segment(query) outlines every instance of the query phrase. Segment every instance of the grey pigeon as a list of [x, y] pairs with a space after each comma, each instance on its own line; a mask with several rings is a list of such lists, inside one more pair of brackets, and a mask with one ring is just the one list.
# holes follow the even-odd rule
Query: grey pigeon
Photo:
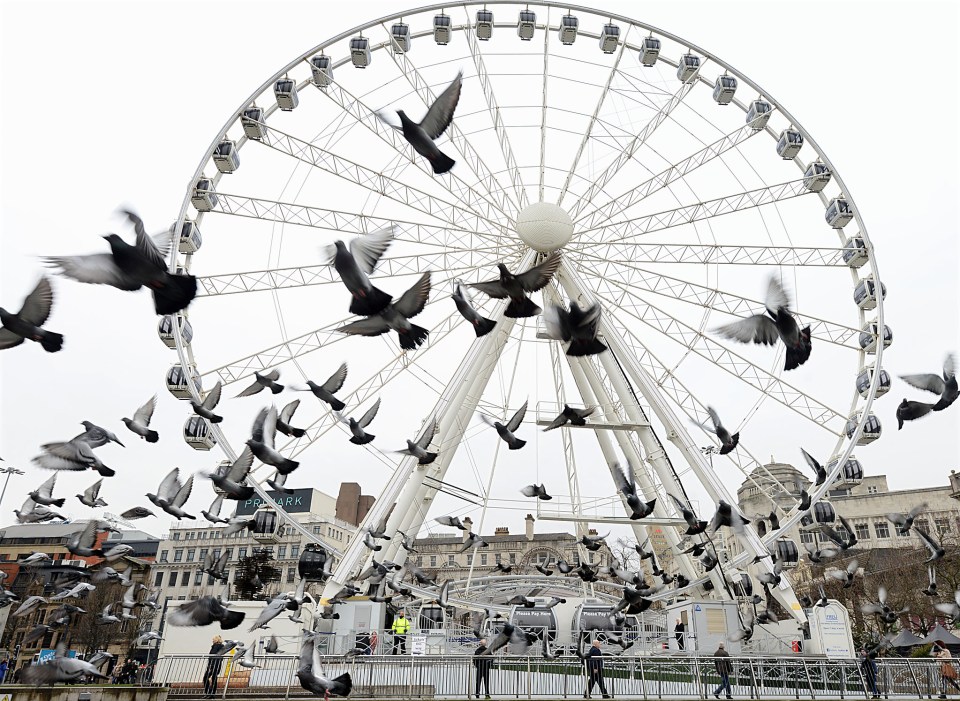
[[932, 412], [935, 405], [918, 401], [908, 400], [904, 398], [896, 411], [896, 416], [898, 423], [898, 430], [902, 429], [904, 422], [918, 419]]
[[156, 494], [148, 493], [146, 495], [150, 501], [177, 519], [186, 518], [195, 520], [196, 517], [187, 513], [181, 508], [186, 502], [192, 490], [194, 476], [192, 475], [182, 484], [179, 479], [179, 468], [174, 468], [161, 482]]
[[135, 245], [131, 246], [114, 233], [104, 236], [112, 252], [79, 256], [47, 257], [44, 262], [59, 269], [60, 273], [81, 282], [93, 284], [104, 284], [126, 291], [134, 291], [146, 286], [153, 293], [155, 312], [160, 315], [174, 314], [186, 308], [196, 295], [197, 281], [193, 275], [169, 273], [165, 255], [172, 244], [173, 231], [169, 231], [152, 238], [147, 234], [139, 217], [128, 210], [126, 214], [135, 227], [136, 235]]
[[153, 415], [157, 398], [155, 394], [151, 399], [136, 411], [132, 420], [124, 417], [122, 420], [129, 430], [145, 439], [147, 442], [154, 443], [158, 442], [159, 437], [157, 432], [148, 428]]
[[242, 667], [250, 669], [260, 667], [260, 665], [256, 664], [254, 656], [254, 647], [249, 647], [244, 653], [243, 657], [237, 663]]
[[236, 460], [222, 472], [218, 469], [215, 473], [209, 475], [210, 479], [219, 489], [223, 491], [226, 498], [239, 501], [249, 500], [254, 495], [254, 488], [244, 483], [252, 467], [254, 455], [250, 447], [246, 446]]
[[544, 432], [556, 429], [569, 423], [576, 426], [582, 426], [586, 425], [586, 417], [590, 416], [595, 410], [595, 407], [580, 409], [573, 408], [565, 404], [562, 411], [548, 426], [543, 429]]
[[280, 650], [277, 639], [275, 635], [271, 635], [270, 639], [267, 642], [264, 647], [264, 652], [268, 654], [284, 654], [282, 650]]
[[708, 524], [704, 521], [698, 520], [691, 508], [682, 502], [676, 497], [671, 494], [668, 494], [673, 501], [678, 511], [687, 524], [688, 528], [685, 532], [686, 535], [696, 535], [702, 533], [706, 530]]
[[627, 469], [626, 474], [619, 464], [614, 464], [612, 472], [617, 489], [626, 497], [627, 505], [631, 511], [629, 518], [635, 520], [644, 518], [652, 514], [656, 503], [656, 498], [649, 501], [643, 501], [637, 491], [634, 468], [631, 462], [627, 459]]
[[265, 388], [269, 388], [273, 394], [278, 394], [283, 391], [284, 386], [278, 383], [279, 375], [279, 370], [275, 369], [265, 373], [254, 372], [254, 382], [235, 396], [240, 397], [251, 396], [260, 392]]
[[65, 498], [53, 498], [52, 493], [56, 483], [57, 475], [55, 472], [51, 477], [46, 480], [43, 484], [35, 490], [29, 493], [29, 496], [38, 504], [45, 506], [51, 506], [62, 507], [65, 501]]
[[349, 425], [351, 434], [350, 442], [357, 445], [363, 445], [371, 442], [376, 437], [372, 434], [366, 433], [364, 429], [368, 426], [376, 416], [380, 406], [380, 399], [379, 397], [372, 407], [366, 411], [359, 420], [344, 417], [338, 414], [338, 418], [345, 424]]
[[942, 559], [946, 553], [942, 545], [929, 535], [925, 531], [918, 527], [914, 526], [913, 530], [927, 549], [931, 556], [923, 562], [930, 563]]
[[471, 284], [473, 288], [480, 290], [489, 296], [498, 299], [509, 298], [510, 302], [504, 312], [505, 316], [512, 318], [522, 318], [535, 316], [543, 310], [526, 295], [544, 288], [559, 267], [562, 258], [558, 252], [554, 252], [539, 264], [520, 274], [512, 274], [504, 264], [497, 264], [501, 275], [495, 280]]
[[201, 513], [205, 519], [212, 523], [227, 523], [230, 521], [219, 516], [224, 498], [224, 494], [218, 494], [215, 498], [208, 510], [201, 511]]
[[536, 634], [524, 630], [518, 626], [508, 623], [504, 623], [503, 627], [485, 651], [479, 654], [483, 656], [492, 654], [509, 643], [515, 647], [516, 652], [521, 653], [536, 642], [537, 638]]
[[750, 520], [745, 518], [727, 502], [720, 500], [717, 505], [717, 509], [709, 527], [710, 532], [714, 533], [719, 527], [723, 526], [731, 528], [737, 535], [742, 535], [744, 531], [744, 526], [750, 523]]
[[184, 603], [177, 607], [171, 609], [167, 615], [167, 620], [170, 625], [180, 627], [205, 626], [218, 621], [222, 630], [229, 630], [238, 627], [245, 617], [245, 612], [228, 610], [218, 597], [208, 595], [202, 597], [197, 600]]
[[80, 582], [73, 586], [72, 588], [66, 589], [49, 598], [49, 601], [59, 601], [68, 598], [84, 598], [92, 591], [96, 589], [96, 586], [92, 584], [84, 582]]
[[67, 549], [74, 555], [81, 557], [90, 557], [102, 555], [102, 551], [96, 547], [97, 533], [97, 521], [91, 520], [80, 530], [72, 534], [66, 544]]
[[397, 110], [397, 114], [401, 121], [401, 128], [404, 137], [416, 152], [428, 160], [435, 174], [444, 174], [454, 167], [455, 161], [438, 149], [434, 141], [441, 136], [451, 123], [459, 100], [462, 83], [462, 70], [449, 85], [435, 100], [428, 110], [422, 121], [418, 123], [411, 120], [403, 110]]
[[820, 486], [826, 481], [827, 475], [825, 468], [821, 464], [802, 448], [800, 449], [807, 463], [815, 473], [816, 477], [815, 486]]
[[102, 485], [103, 479], [101, 478], [88, 488], [81, 494], [76, 495], [80, 502], [86, 506], [93, 508], [100, 507], [104, 507], [108, 505], [106, 501], [98, 496]]
[[120, 622], [120, 618], [111, 612], [112, 611], [114, 604], [110, 603], [103, 609], [102, 613], [97, 615], [95, 621], [97, 625], [106, 625], [115, 624]]
[[[57, 646], [54, 657], [50, 660], [42, 664], [32, 664], [22, 668], [20, 672], [20, 679], [24, 684], [39, 686], [50, 686], [59, 682], [67, 682], [74, 683], [81, 682], [86, 676], [110, 681], [110, 677], [101, 673], [94, 663], [66, 656], [66, 641], [61, 641]], [[106, 661], [110, 657], [102, 656], [100, 662]]]
[[443, 525], [457, 528], [462, 531], [468, 531], [467, 527], [462, 522], [459, 517], [451, 516], [442, 516], [434, 518], [434, 521]]
[[253, 530], [256, 523], [254, 518], [232, 517], [223, 530], [223, 537], [229, 537], [234, 535], [245, 529], [249, 530]]
[[488, 543], [484, 541], [482, 537], [472, 532], [468, 532], [468, 537], [459, 551], [461, 553], [473, 548], [484, 547], [488, 547]]
[[379, 313], [391, 302], [391, 296], [372, 285], [368, 277], [372, 274], [378, 262], [394, 239], [394, 227], [390, 226], [355, 238], [350, 241], [349, 247], [339, 240], [328, 246], [323, 251], [328, 263], [332, 262], [351, 295], [350, 313], [363, 316], [371, 316]]
[[935, 609], [947, 615], [950, 619], [952, 623], [956, 623], [960, 618], [960, 589], [954, 592], [954, 603], [938, 603], [933, 605]]
[[901, 376], [904, 381], [916, 388], [940, 395], [940, 399], [932, 407], [932, 411], [940, 411], [952, 405], [960, 395], [960, 391], [955, 371], [955, 362], [953, 354], [947, 354], [943, 366], [942, 377], [934, 374], [920, 374]]
[[151, 630], [140, 635], [136, 640], [134, 644], [139, 647], [147, 644], [155, 640], [160, 641], [164, 640], [159, 632]]
[[277, 421], [277, 430], [290, 437], [298, 438], [304, 436], [306, 432], [304, 429], [293, 427], [291, 424], [293, 416], [300, 404], [300, 400], [298, 399], [286, 404], [279, 413]]
[[526, 400], [509, 421], [505, 425], [497, 421], [492, 420], [484, 414], [480, 414], [480, 418], [489, 425], [495, 428], [498, 434], [507, 444], [510, 450], [516, 450], [522, 448], [527, 442], [515, 437], [514, 433], [520, 426], [523, 420], [528, 404]]
[[120, 514], [120, 517], [126, 520], [135, 520], [144, 518], [155, 515], [152, 511], [144, 507], [137, 506], [127, 510]]
[[108, 562], [115, 562], [125, 556], [129, 555], [133, 550], [132, 546], [120, 543], [106, 549], [102, 549], [102, 557]]
[[608, 348], [597, 339], [598, 328], [601, 312], [600, 303], [595, 303], [586, 309], [581, 309], [576, 302], [570, 301], [569, 310], [551, 303], [544, 315], [544, 322], [547, 335], [554, 339], [569, 344], [565, 354], [572, 357], [600, 354]]
[[35, 502], [32, 498], [28, 497], [19, 510], [14, 510], [19, 523], [41, 523], [55, 519], [66, 519], [63, 515]]
[[26, 298], [19, 312], [13, 314], [0, 306], [0, 322], [3, 326], [0, 330], [0, 350], [18, 346], [26, 339], [40, 343], [46, 352], [56, 352], [61, 350], [64, 338], [61, 334], [45, 330], [41, 328], [49, 316], [53, 301], [53, 291], [48, 278], [44, 276], [38, 282], [35, 288]]
[[775, 345], [778, 339], [786, 346], [785, 370], [792, 370], [805, 363], [810, 355], [812, 347], [810, 327], [800, 328], [790, 308], [790, 299], [776, 277], [770, 276], [765, 300], [766, 314], [759, 314], [717, 328], [713, 331], [726, 338], [743, 343], [752, 343], [768, 345]]
[[327, 403], [335, 411], [341, 411], [345, 408], [345, 404], [333, 395], [341, 389], [346, 379], [348, 370], [347, 363], [343, 363], [322, 385], [318, 385], [312, 381], [307, 381], [308, 389], [319, 399]]
[[463, 318], [471, 324], [477, 337], [482, 337], [494, 329], [497, 323], [490, 319], [482, 317], [476, 310], [472, 304], [472, 300], [468, 292], [458, 283], [452, 296], [455, 303], [456, 307]]
[[27, 615], [34, 611], [42, 604], [46, 604], [49, 602], [44, 597], [36, 595], [28, 597], [12, 614], [12, 617], [19, 617]]
[[222, 389], [222, 381], [218, 381], [216, 385], [207, 393], [202, 402], [198, 403], [195, 399], [191, 398], [190, 403], [195, 413], [203, 418], [207, 419], [211, 423], [221, 423], [223, 418], [212, 411], [220, 401]]
[[299, 462], [283, 457], [275, 448], [276, 425], [278, 417], [276, 406], [271, 406], [260, 411], [253, 425], [252, 436], [247, 442], [253, 453], [261, 462], [273, 466], [280, 473], [289, 474], [299, 466]]
[[114, 442], [125, 447], [115, 434], [108, 430], [88, 421], [82, 421], [81, 424], [85, 429], [84, 433], [78, 435], [73, 440], [78, 440], [84, 442], [91, 448], [96, 448], [101, 447], [110, 442]]
[[415, 540], [415, 536], [411, 536], [404, 533], [403, 531], [397, 530], [397, 534], [399, 534], [403, 539], [401, 542], [401, 547], [408, 552], [415, 554], [419, 552], [414, 548]]
[[364, 319], [347, 324], [336, 329], [338, 332], [366, 336], [379, 336], [392, 330], [397, 332], [401, 348], [405, 350], [414, 350], [425, 342], [429, 334], [427, 329], [413, 324], [408, 320], [419, 314], [424, 308], [428, 300], [431, 287], [430, 271], [426, 271], [417, 282], [394, 302], [389, 303], [377, 313]]
[[843, 588], [848, 588], [853, 585], [854, 579], [859, 567], [858, 561], [855, 558], [848, 563], [846, 569], [833, 569], [826, 571], [826, 575], [843, 583]]
[[369, 531], [365, 531], [362, 542], [368, 549], [374, 552], [379, 552], [382, 548], [375, 540]]
[[301, 649], [298, 667], [296, 674], [302, 688], [316, 696], [321, 696], [326, 699], [330, 696], [348, 696], [352, 689], [352, 680], [349, 673], [345, 673], [333, 678], [323, 675], [321, 671], [321, 657], [316, 647], [313, 635], [309, 634], [305, 639]]
[[273, 598], [264, 608], [257, 619], [249, 630], [251, 631], [263, 628], [267, 628], [267, 624], [286, 610], [288, 599], [285, 594]]
[[218, 556], [220, 557], [215, 557], [212, 551], [208, 552], [204, 559], [203, 565], [201, 571], [207, 574], [214, 579], [226, 582], [227, 576], [225, 569], [228, 563], [230, 553], [226, 550]]
[[266, 480], [271, 489], [275, 491], [287, 494], [293, 494], [294, 490], [285, 486], [288, 475], [283, 474], [275, 471], [274, 475]]
[[538, 485], [532, 484], [524, 487], [520, 490], [523, 495], [529, 497], [535, 497], [541, 500], [551, 500], [552, 496], [548, 494], [543, 484]]
[[707, 406], [707, 411], [712, 425], [704, 424], [698, 424], [710, 432], [715, 434], [721, 443], [719, 454], [725, 455], [733, 451], [736, 447], [739, 441], [739, 432], [732, 434], [722, 425], [720, 418], [716, 411], [711, 407]]
[[587, 550], [598, 551], [604, 543], [606, 538], [611, 534], [607, 534], [602, 536], [598, 535], [590, 535], [586, 534], [581, 537], [579, 541]]
[[416, 457], [418, 460], [418, 465], [424, 465], [431, 464], [437, 457], [439, 453], [426, 451], [435, 436], [438, 426], [435, 419], [425, 426], [423, 431], [416, 441], [407, 440], [407, 448], [396, 452]]
[[48, 443], [41, 445], [42, 454], [34, 457], [31, 461], [41, 468], [55, 470], [83, 471], [87, 469], [93, 469], [103, 476], [108, 477], [115, 475], [115, 471], [104, 464], [92, 451], [95, 446], [85, 440], [85, 434], [91, 433], [88, 431], [65, 442]]
[[907, 513], [888, 513], [886, 518], [897, 526], [896, 531], [898, 535], [905, 536], [909, 535], [911, 529], [917, 516], [918, 516], [929, 506], [924, 502], [913, 508]]

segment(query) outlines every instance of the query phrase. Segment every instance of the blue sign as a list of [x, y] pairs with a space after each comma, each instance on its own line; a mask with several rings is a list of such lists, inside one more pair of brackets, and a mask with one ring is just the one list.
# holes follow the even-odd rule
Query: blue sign
[[[38, 655], [38, 663], [50, 662], [56, 655], [56, 649], [41, 649]], [[77, 654], [76, 650], [68, 650], [65, 656], [69, 658], [76, 658]]]
[[[294, 489], [292, 494], [272, 491], [268, 493], [271, 501], [289, 513], [309, 513], [311, 508], [313, 489], [309, 488]], [[260, 506], [271, 503], [265, 501], [258, 495], [254, 495], [251, 499], [239, 502], [236, 512], [237, 516], [252, 515]]]

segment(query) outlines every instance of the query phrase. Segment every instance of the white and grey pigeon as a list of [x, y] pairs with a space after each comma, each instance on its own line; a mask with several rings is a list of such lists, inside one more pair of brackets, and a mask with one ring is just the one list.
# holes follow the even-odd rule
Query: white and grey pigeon
[[76, 436], [68, 441], [49, 443], [41, 445], [42, 454], [32, 458], [31, 462], [44, 469], [78, 471], [94, 469], [102, 476], [108, 477], [116, 475], [115, 470], [105, 465], [92, 450], [108, 441], [95, 441], [96, 445], [87, 440], [89, 434], [99, 435], [97, 431], [89, 430]]
[[111, 612], [115, 603], [111, 603], [104, 607], [101, 613], [97, 615], [95, 621], [97, 625], [108, 625], [115, 624], [120, 622], [120, 618]]
[[136, 639], [135, 644], [137, 646], [141, 646], [155, 640], [158, 641], [162, 641], [163, 639], [160, 633], [152, 630], [142, 634]]
[[218, 381], [214, 387], [209, 391], [200, 403], [191, 397], [190, 403], [195, 413], [213, 424], [222, 422], [222, 417], [213, 412], [220, 400], [222, 391], [222, 381]]
[[719, 455], [725, 455], [733, 451], [736, 447], [739, 441], [739, 432], [732, 434], [724, 427], [717, 413], [711, 406], [706, 407], [710, 420], [711, 424], [696, 424], [701, 426], [711, 433], [715, 434], [721, 443], [719, 451]]
[[418, 552], [414, 547], [416, 539], [415, 536], [411, 536], [406, 534], [401, 530], [397, 530], [397, 534], [402, 536], [403, 540], [400, 543], [404, 550], [408, 552], [416, 554]]
[[273, 466], [280, 473], [289, 474], [299, 466], [299, 462], [284, 457], [275, 448], [276, 424], [279, 417], [275, 405], [260, 411], [253, 425], [252, 436], [247, 442], [253, 453], [261, 462]]
[[576, 302], [570, 301], [569, 310], [555, 304], [549, 304], [544, 314], [544, 324], [547, 335], [555, 340], [568, 344], [566, 355], [573, 357], [595, 355], [607, 350], [607, 346], [597, 339], [598, 328], [601, 312], [600, 303], [595, 303], [586, 309], [581, 309]]
[[350, 442], [357, 445], [363, 445], [371, 442], [376, 437], [364, 430], [372, 421], [376, 416], [380, 406], [381, 401], [379, 397], [372, 407], [366, 411], [360, 419], [348, 418], [337, 413], [337, 416], [341, 422], [349, 426], [351, 434]]
[[523, 405], [517, 410], [509, 421], [505, 424], [500, 423], [481, 413], [480, 418], [489, 425], [495, 428], [498, 434], [507, 444], [510, 450], [516, 450], [522, 448], [527, 442], [514, 436], [514, 432], [519, 429], [527, 409], [528, 403], [526, 400]]
[[28, 494], [37, 504], [44, 506], [51, 506], [62, 507], [65, 501], [65, 498], [53, 498], [52, 493], [56, 483], [57, 474], [55, 473], [50, 477], [35, 490]]
[[16, 347], [28, 339], [39, 343], [46, 352], [56, 352], [62, 349], [64, 337], [60, 334], [41, 328], [49, 316], [53, 302], [53, 290], [48, 278], [43, 276], [24, 301], [19, 311], [13, 314], [0, 306], [0, 350]]
[[70, 553], [79, 557], [92, 557], [102, 555], [102, 551], [96, 547], [96, 543], [98, 532], [98, 521], [92, 520], [86, 523], [83, 528], [72, 534], [66, 544], [66, 546]]
[[472, 532], [468, 532], [468, 537], [459, 551], [461, 553], [473, 548], [488, 547], [489, 545], [482, 537]]
[[96, 589], [96, 585], [84, 582], [76, 583], [73, 587], [64, 590], [49, 598], [49, 601], [59, 601], [68, 598], [83, 598]]
[[251, 669], [261, 667], [255, 661], [254, 654], [255, 650], [254, 647], [249, 647], [244, 653], [243, 657], [239, 661], [239, 665], [245, 668]]
[[201, 571], [207, 574], [214, 579], [226, 582], [227, 578], [226, 569], [230, 554], [227, 549], [215, 558], [213, 551], [208, 552], [204, 559], [203, 565]]
[[887, 519], [897, 526], [896, 531], [898, 535], [905, 536], [909, 535], [910, 531], [913, 526], [915, 519], [929, 506], [924, 502], [911, 509], [906, 513], [887, 513]]
[[552, 496], [548, 494], [544, 485], [545, 484], [532, 484], [524, 487], [519, 491], [525, 496], [533, 498], [535, 497], [541, 500], [551, 500]]
[[286, 610], [289, 599], [285, 593], [275, 597], [264, 607], [256, 621], [249, 630], [251, 631], [263, 628], [267, 628], [267, 624]]
[[12, 613], [12, 617], [19, 617], [24, 616], [38, 609], [41, 604], [47, 604], [48, 600], [42, 596], [34, 595], [29, 597], [19, 605], [19, 607]]
[[186, 518], [195, 520], [196, 517], [185, 512], [182, 508], [191, 494], [194, 476], [190, 475], [185, 482], [181, 483], [179, 479], [179, 468], [174, 468], [162, 481], [159, 486], [156, 494], [150, 493], [145, 494], [151, 502], [162, 509], [167, 513], [179, 519]]
[[221, 600], [217, 597], [206, 595], [194, 601], [186, 602], [168, 612], [167, 619], [170, 625], [180, 627], [205, 626], [218, 621], [222, 630], [229, 630], [238, 627], [245, 617], [245, 612], [228, 610]]
[[158, 442], [159, 436], [157, 432], [149, 428], [150, 423], [155, 409], [157, 396], [155, 395], [136, 411], [132, 420], [128, 418], [123, 418], [122, 420], [129, 430], [149, 442], [154, 443]]
[[468, 531], [467, 527], [462, 522], [460, 518], [455, 516], [440, 516], [433, 519], [439, 524], [457, 528], [462, 531]]
[[[110, 676], [102, 674], [94, 663], [92, 657], [90, 662], [71, 657], [67, 657], [66, 640], [57, 644], [54, 657], [50, 660], [42, 664], [32, 664], [23, 668], [20, 673], [21, 681], [25, 684], [37, 686], [49, 686], [61, 682], [80, 682], [83, 678], [88, 677], [109, 680]], [[105, 654], [95, 661], [101, 664], [112, 657]]]
[[102, 551], [102, 557], [109, 563], [115, 562], [133, 552], [133, 547], [129, 545], [121, 543], [119, 543], [107, 549]]
[[294, 490], [285, 486], [288, 476], [277, 471], [275, 471], [274, 475], [266, 480], [266, 482], [272, 490], [287, 494], [293, 494]]
[[217, 468], [217, 471], [208, 475], [213, 483], [222, 491], [227, 499], [242, 501], [250, 499], [254, 493], [254, 488], [244, 483], [253, 464], [254, 455], [250, 447], [246, 446], [236, 460], [224, 469]]
[[285, 405], [279, 413], [277, 423], [277, 430], [290, 437], [298, 438], [304, 436], [306, 432], [305, 429], [296, 428], [291, 425], [293, 416], [300, 404], [300, 400], [297, 399]]
[[107, 502], [98, 495], [102, 485], [103, 479], [101, 478], [88, 488], [81, 494], [76, 495], [80, 502], [86, 506], [93, 508], [108, 506]]
[[341, 411], [345, 408], [345, 404], [333, 395], [342, 388], [346, 378], [348, 370], [347, 363], [343, 363], [321, 386], [310, 380], [307, 381], [307, 389], [298, 389], [298, 391], [311, 391], [317, 398], [326, 403], [335, 411]]
[[904, 381], [916, 388], [940, 395], [940, 399], [932, 406], [932, 411], [940, 411], [952, 405], [960, 395], [960, 389], [956, 375], [955, 366], [955, 360], [953, 354], [949, 354], [945, 358], [941, 376], [934, 374], [917, 374], [901, 376]]
[[461, 284], [457, 283], [452, 297], [459, 312], [464, 319], [471, 324], [477, 337], [482, 337], [494, 329], [496, 325], [495, 321], [481, 316], [476, 310], [469, 292], [462, 287]]
[[656, 498], [646, 501], [641, 499], [637, 489], [635, 473], [632, 463], [628, 458], [626, 473], [618, 462], [614, 464], [611, 471], [618, 490], [625, 496], [627, 504], [631, 512], [629, 516], [631, 520], [643, 519], [652, 514], [656, 503]]
[[430, 271], [426, 271], [417, 282], [400, 296], [396, 301], [392, 301], [377, 313], [337, 328], [338, 332], [355, 335], [376, 336], [388, 333], [392, 330], [397, 332], [401, 348], [405, 350], [414, 350], [425, 342], [429, 334], [428, 329], [412, 324], [409, 320], [422, 312], [428, 300], [431, 288]]
[[277, 368], [265, 373], [254, 372], [254, 382], [239, 393], [235, 397], [243, 397], [255, 395], [264, 389], [269, 388], [273, 394], [278, 394], [283, 391], [284, 386], [278, 383], [280, 373]]
[[368, 277], [372, 274], [378, 262], [394, 239], [394, 226], [387, 227], [355, 238], [350, 241], [349, 248], [341, 239], [321, 250], [327, 262], [333, 264], [351, 295], [350, 314], [370, 316], [380, 313], [390, 302], [391, 296], [372, 285]]
[[23, 524], [34, 523], [41, 523], [55, 519], [66, 519], [63, 515], [48, 508], [38, 504], [29, 496], [19, 510], [13, 510], [19, 523]]
[[437, 457], [439, 453], [427, 451], [427, 449], [435, 436], [437, 431], [438, 426], [437, 422], [434, 418], [426, 426], [416, 441], [407, 440], [407, 448], [396, 452], [416, 457], [419, 465], [424, 465], [431, 464]]
[[220, 512], [224, 498], [224, 494], [218, 494], [215, 498], [208, 510], [201, 511], [201, 513], [205, 519], [214, 524], [219, 523], [227, 524], [230, 520], [220, 517]]

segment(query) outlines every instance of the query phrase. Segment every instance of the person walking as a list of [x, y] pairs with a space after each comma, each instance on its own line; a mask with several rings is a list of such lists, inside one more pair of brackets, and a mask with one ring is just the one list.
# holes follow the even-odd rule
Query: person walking
[[487, 651], [487, 638], [480, 639], [479, 647], [474, 651], [473, 663], [476, 669], [475, 698], [480, 699], [481, 681], [483, 686], [486, 700], [490, 698], [489, 683], [489, 675], [492, 664], [492, 656], [483, 654]]
[[207, 664], [203, 679], [204, 687], [204, 698], [213, 698], [217, 691], [218, 678], [220, 673], [223, 660], [222, 652], [225, 648], [222, 637], [218, 635], [212, 638], [212, 644], [209, 652], [210, 658]]
[[714, 654], [716, 671], [720, 678], [720, 685], [714, 692], [715, 698], [719, 699], [721, 691], [725, 691], [725, 699], [732, 699], [731, 687], [729, 678], [732, 671], [732, 666], [729, 653], [725, 649], [725, 644], [720, 642], [716, 651]]
[[405, 654], [406, 649], [405, 644], [407, 635], [410, 629], [410, 625], [402, 610], [394, 621], [391, 628], [394, 638], [393, 654]]
[[877, 666], [874, 658], [876, 653], [870, 653], [864, 647], [860, 651], [860, 667], [867, 689], [871, 694], [871, 698], [878, 699], [879, 695], [877, 688]]
[[958, 674], [951, 661], [951, 653], [942, 642], [936, 640], [933, 650], [935, 656], [940, 662], [941, 684], [941, 693], [938, 698], [947, 699], [946, 688], [948, 683], [954, 687], [957, 691], [960, 691], [960, 685], [957, 681]]
[[685, 625], [680, 618], [678, 618], [675, 625], [674, 632], [675, 637], [679, 650], [683, 651], [685, 648]]
[[0, 663], [0, 683], [3, 683], [5, 677], [8, 669], [9, 663], [8, 659], [4, 658]]
[[590, 698], [591, 693], [595, 684], [598, 685], [604, 699], [611, 698], [605, 687], [603, 672], [603, 664], [602, 653], [599, 640], [594, 640], [588, 653], [584, 656], [585, 660], [588, 678], [588, 684], [584, 694], [584, 698]]

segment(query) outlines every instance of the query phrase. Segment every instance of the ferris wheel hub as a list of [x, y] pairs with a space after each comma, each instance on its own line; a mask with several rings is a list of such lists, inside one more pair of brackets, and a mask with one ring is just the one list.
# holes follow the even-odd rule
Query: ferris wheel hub
[[571, 240], [573, 233], [573, 222], [569, 214], [560, 207], [554, 204], [545, 202], [536, 202], [525, 207], [518, 215], [516, 221], [516, 230], [521, 239], [534, 250], [545, 253], [551, 253], [563, 247]]

